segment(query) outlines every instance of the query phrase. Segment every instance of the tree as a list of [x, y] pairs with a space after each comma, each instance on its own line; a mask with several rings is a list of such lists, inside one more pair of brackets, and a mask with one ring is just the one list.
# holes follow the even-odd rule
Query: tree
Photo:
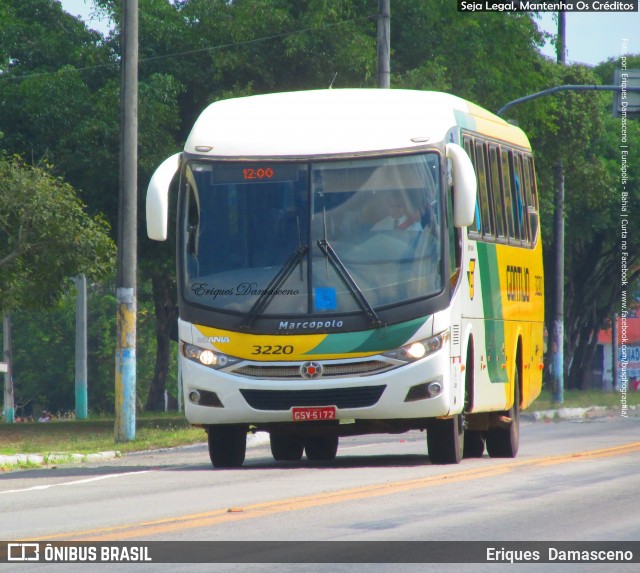
[[115, 249], [109, 235], [109, 227], [102, 217], [87, 215], [81, 202], [70, 185], [53, 176], [45, 166], [31, 166], [16, 158], [8, 159], [0, 158], [0, 308], [7, 311], [18, 308], [47, 306], [58, 300], [70, 277], [83, 273], [91, 277], [103, 277], [113, 269]]
[[[149, 136], [141, 146], [140, 188], [144, 189], [156, 166], [168, 155], [180, 149], [195, 119], [206, 105], [218, 99], [235, 95], [316, 87], [328, 87], [334, 75], [338, 73], [337, 85], [363, 85], [375, 75], [375, 26], [368, 18], [371, 7], [365, 1], [329, 0], [288, 1], [240, 0], [232, 3], [220, 0], [194, 0], [175, 2], [164, 0], [140, 0], [141, 87], [155, 78], [163, 78], [165, 89], [155, 91], [156, 95], [169, 94], [163, 99], [157, 96], [141, 107], [141, 136], [152, 130], [156, 137]], [[170, 358], [170, 334], [175, 330], [176, 308], [174, 242], [170, 240], [163, 244], [152, 243], [142, 234], [140, 268], [145, 277], [151, 281], [156, 320], [157, 358], [146, 406], [150, 410], [161, 410]], [[99, 4], [119, 26], [120, 2], [98, 0]], [[145, 108], [153, 121], [142, 125]], [[116, 53], [118, 39], [115, 35], [111, 40]], [[144, 220], [139, 227], [144, 232]], [[175, 101], [180, 107], [172, 108]]]
[[[99, 34], [85, 29], [84, 24], [62, 11], [58, 3], [47, 0], [25, 0], [18, 6], [6, 0], [0, 0], [3, 27], [0, 31], [0, 123], [6, 136], [2, 144], [7, 151], [47, 161], [57, 173], [73, 184], [93, 212], [103, 213], [114, 230], [117, 224], [118, 196], [119, 112], [118, 37], [104, 38]], [[178, 128], [177, 97], [182, 88], [172, 76], [151, 71], [141, 78], [139, 93], [140, 154], [140, 190], [144, 187], [157, 163], [178, 147], [175, 137]], [[154, 257], [144, 257], [143, 271], [147, 281], [151, 272], [166, 269], [170, 276], [173, 269], [173, 253], [152, 251]], [[145, 345], [150, 338], [146, 331], [155, 330], [145, 314], [139, 314], [139, 346]], [[141, 310], [153, 297], [142, 284], [139, 293]], [[140, 233], [144, 233], [144, 209], [140, 207]], [[163, 353], [164, 372], [168, 371], [170, 356]], [[175, 308], [175, 299], [172, 305], [158, 305], [168, 308]], [[141, 379], [142, 391], [148, 381]], [[31, 33], [38, 39], [30, 42]], [[143, 191], [139, 201], [145, 202]]]
[[[553, 240], [554, 190], [554, 168], [559, 158], [563, 160], [565, 184], [565, 270], [564, 343], [565, 384], [569, 388], [583, 388], [588, 378], [596, 349], [599, 330], [605, 326], [621, 299], [621, 185], [620, 120], [611, 117], [612, 93], [580, 92], [566, 91], [543, 99], [551, 101], [546, 107], [547, 118], [543, 127], [527, 113], [527, 104], [513, 109], [523, 128], [530, 134], [535, 152], [545, 256], [546, 310], [549, 332], [552, 326], [550, 322], [555, 313], [553, 294], [555, 247]], [[590, 85], [612, 82], [614, 61], [593, 70], [584, 66], [551, 66], [546, 87], [571, 84]], [[640, 159], [629, 155], [628, 208], [632, 214], [640, 207], [640, 181], [636, 174], [640, 168]], [[629, 233], [627, 241], [629, 275], [630, 284], [640, 277], [640, 238]], [[627, 138], [631, 141], [638, 140], [640, 133], [637, 123], [629, 120]]]

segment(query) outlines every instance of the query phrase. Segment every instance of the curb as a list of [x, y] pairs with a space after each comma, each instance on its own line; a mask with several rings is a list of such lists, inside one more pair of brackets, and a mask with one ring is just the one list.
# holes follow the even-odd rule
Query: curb
[[[526, 415], [528, 419], [535, 421], [568, 420], [578, 420], [607, 417], [612, 416], [619, 415], [617, 409], [600, 406], [592, 406], [581, 408], [561, 408], [550, 410], [544, 410], [529, 412], [524, 411], [522, 415]], [[630, 406], [628, 410], [632, 411], [634, 416], [640, 414], [640, 412], [636, 412], [637, 406]]]
[[[102, 452], [88, 454], [72, 453], [26, 454], [0, 455], [0, 467], [5, 466], [46, 465], [55, 464], [78, 463], [103, 461], [123, 457], [120, 451], [107, 451]], [[268, 432], [258, 432], [247, 435], [247, 447], [250, 448], [259, 446], [270, 443]]]
[[0, 455], [0, 466], [25, 465], [29, 464], [36, 465], [45, 465], [54, 463], [77, 463], [108, 460], [121, 457], [120, 451], [106, 451], [102, 452], [88, 454], [72, 453], [68, 454], [64, 453], [36, 454], [24, 454]]

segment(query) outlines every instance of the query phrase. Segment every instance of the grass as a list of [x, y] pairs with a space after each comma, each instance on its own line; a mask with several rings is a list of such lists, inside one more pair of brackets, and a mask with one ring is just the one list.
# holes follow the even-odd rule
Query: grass
[[[18, 453], [37, 453], [45, 455], [53, 453], [76, 453], [87, 454], [96, 452], [117, 450], [123, 453], [173, 447], [206, 441], [206, 437], [203, 429], [191, 427], [181, 415], [145, 415], [137, 417], [135, 441], [114, 444], [114, 419], [103, 417], [91, 419], [85, 421], [57, 420], [47, 423], [32, 423], [0, 424], [0, 455], [10, 455]], [[603, 406], [613, 409], [620, 409], [620, 396], [619, 392], [581, 391], [569, 390], [564, 393], [565, 402], [561, 405], [566, 408], [597, 406]], [[530, 411], [555, 409], [559, 406], [553, 403], [551, 392], [543, 390], [542, 395], [526, 410]], [[628, 392], [626, 398], [629, 406], [640, 406], [640, 392]]]
[[[526, 411], [533, 411], [557, 409], [558, 407], [573, 408], [596, 406], [602, 406], [614, 409], [619, 409], [621, 405], [621, 396], [620, 392], [605, 392], [598, 390], [565, 390], [564, 395], [564, 402], [560, 406], [554, 403], [552, 397], [552, 392], [544, 389], [541, 394], [531, 406]], [[626, 397], [627, 405], [632, 406], [640, 406], [640, 392], [627, 392]]]
[[30, 423], [0, 424], [0, 455], [10, 455], [18, 453], [39, 453], [45, 455], [51, 453], [77, 453], [86, 454], [95, 452], [116, 450], [123, 453], [154, 449], [158, 449], [190, 444], [204, 441], [206, 437], [203, 429], [191, 427], [182, 416], [141, 417], [137, 419], [135, 441], [114, 444], [114, 418], [89, 419], [85, 421], [65, 420], [56, 420], [46, 423], [28, 422]]

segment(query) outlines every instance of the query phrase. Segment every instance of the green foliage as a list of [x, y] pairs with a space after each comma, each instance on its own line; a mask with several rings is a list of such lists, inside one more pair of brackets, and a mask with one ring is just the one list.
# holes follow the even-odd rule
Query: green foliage
[[[12, 313], [13, 362], [17, 412], [19, 416], [37, 415], [44, 409], [54, 413], [74, 411], [75, 405], [74, 383], [75, 371], [75, 290], [70, 282], [67, 294], [53, 307], [40, 310], [20, 310]], [[90, 413], [114, 413], [115, 385], [116, 301], [112, 281], [107, 281], [107, 287], [94, 283], [89, 286], [87, 300], [88, 404]], [[154, 309], [150, 294], [143, 288], [138, 303], [137, 348], [138, 384], [137, 388], [139, 403], [143, 403], [149, 389], [155, 362]], [[177, 396], [177, 350], [173, 348], [167, 387], [172, 396]]]
[[[144, 397], [150, 384], [165, 388], [161, 373], [152, 378], [156, 338], [164, 348], [175, 305], [173, 240], [162, 244], [149, 242], [144, 233], [144, 189], [155, 167], [167, 156], [181, 149], [194, 120], [207, 104], [222, 98], [275, 91], [333, 87], [373, 87], [376, 83], [376, 2], [358, 0], [139, 0], [140, 34], [139, 167], [140, 273], [138, 339], [149, 352], [139, 350], [139, 396]], [[119, 111], [120, 0], [96, 0], [99, 10], [109, 15], [117, 28], [108, 38], [89, 30], [50, 0], [0, 0], [0, 123], [5, 151], [56, 166], [46, 171], [50, 180], [61, 174], [78, 192], [92, 213], [101, 213], [116, 229], [118, 188]], [[564, 159], [566, 187], [566, 326], [568, 355], [565, 361], [579, 372], [589, 358], [580, 354], [616, 303], [619, 241], [620, 182], [619, 121], [609, 117], [610, 95], [562, 93], [510, 108], [509, 117], [518, 121], [534, 143], [548, 278], [552, 267], [553, 170], [558, 158]], [[580, 66], [560, 67], [538, 54], [543, 38], [529, 13], [459, 13], [451, 0], [402, 0], [391, 4], [392, 87], [450, 91], [494, 111], [515, 98], [565, 83], [610, 83], [615, 60], [591, 70]], [[40, 245], [26, 258], [11, 262], [11, 280], [0, 284], [5, 303], [14, 306], [55, 300], [68, 289], [67, 277], [78, 271], [71, 265], [73, 249], [113, 252], [85, 238], [94, 234], [83, 229], [84, 240], [56, 245], [60, 258]], [[90, 405], [110, 404], [112, 388], [113, 300], [107, 289], [98, 289], [91, 301], [97, 330], [93, 333], [95, 394], [90, 396]], [[3, 227], [0, 260], [14, 252], [21, 236], [18, 213]], [[640, 209], [639, 157], [630, 157], [630, 210]], [[108, 266], [103, 259], [76, 266], [104, 274]], [[32, 224], [64, 228], [54, 212]], [[165, 350], [156, 363], [156, 372], [171, 371]], [[637, 233], [629, 246], [637, 269], [640, 250]], [[629, 141], [640, 141], [637, 121], [629, 124]], [[39, 375], [25, 357], [17, 374], [32, 368], [34, 386]], [[20, 344], [33, 340], [30, 351], [42, 334], [36, 327]], [[46, 271], [34, 272], [35, 264], [47, 259]], [[628, 68], [640, 67], [640, 60], [628, 57]], [[106, 227], [99, 217], [91, 220], [104, 232]], [[60, 324], [71, 324], [67, 307]], [[70, 351], [52, 343], [62, 357]], [[42, 320], [36, 313], [24, 322]], [[66, 237], [81, 236], [65, 229]], [[57, 377], [69, 379], [68, 369]]]
[[[542, 38], [530, 16], [525, 13], [458, 13], [455, 3], [446, 0], [406, 0], [391, 4], [391, 34], [393, 84], [421, 89], [445, 89], [494, 111], [505, 103], [530, 91], [542, 81], [544, 62], [536, 49], [542, 44]], [[416, 75], [423, 81], [422, 85], [416, 81]]]
[[[599, 330], [604, 327], [620, 301], [621, 226], [621, 178], [620, 119], [611, 118], [612, 93], [586, 92], [560, 92], [552, 97], [556, 105], [548, 111], [555, 128], [553, 134], [537, 131], [532, 139], [536, 155], [536, 164], [540, 193], [547, 282], [547, 317], [553, 317], [555, 312], [552, 290], [555, 247], [553, 236], [554, 195], [555, 191], [554, 170], [560, 158], [563, 162], [565, 189], [565, 348], [566, 382], [569, 387], [580, 388], [590, 368]], [[583, 66], [555, 66], [554, 85], [592, 85], [612, 81], [611, 63], [606, 63], [607, 75]], [[627, 245], [630, 283], [640, 274], [640, 237], [631, 233]], [[629, 194], [629, 213], [640, 209], [640, 180], [632, 175], [626, 187]], [[628, 141], [640, 141], [640, 125], [632, 120], [628, 122]], [[628, 171], [632, 174], [640, 172], [640, 159], [630, 154]]]
[[56, 301], [64, 291], [67, 279], [81, 273], [97, 278], [105, 275], [113, 269], [115, 248], [108, 235], [108, 225], [101, 216], [89, 217], [85, 212], [83, 203], [78, 199], [72, 187], [51, 174], [47, 167], [29, 166], [17, 158], [7, 159], [0, 158], [0, 307], [7, 311], [17, 308], [46, 306]]
[[[39, 453], [45, 455], [45, 464], [47, 458], [54, 458], [56, 466], [62, 463], [58, 454], [65, 453], [69, 455], [77, 453], [88, 454], [113, 450], [113, 432], [114, 420], [105, 416], [90, 416], [89, 420], [82, 421], [70, 420], [55, 420], [47, 424], [30, 422], [19, 424], [0, 424], [0, 454]], [[201, 428], [191, 428], [184, 418], [174, 414], [152, 417], [140, 416], [137, 422], [136, 437], [134, 441], [118, 444], [118, 450], [124, 453], [153, 449], [173, 447], [206, 441], [206, 435]], [[7, 469], [14, 469], [16, 465], [0, 466], [0, 472]], [[27, 464], [21, 464], [17, 467], [23, 467]]]

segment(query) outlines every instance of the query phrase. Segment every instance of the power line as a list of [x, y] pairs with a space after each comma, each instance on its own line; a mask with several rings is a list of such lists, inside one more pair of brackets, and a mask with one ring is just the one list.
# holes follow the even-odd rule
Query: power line
[[[274, 40], [294, 35], [315, 31], [319, 31], [342, 25], [364, 20], [375, 21], [375, 15], [369, 15], [333, 23], [325, 24], [319, 27], [310, 27], [301, 29], [243, 41], [223, 44], [192, 50], [142, 58], [138, 60], [139, 64], [171, 58], [184, 57], [200, 53], [213, 51], [247, 45]], [[5, 79], [11, 81], [29, 79], [37, 77], [48, 76], [54, 75], [60, 73], [83, 72], [121, 66], [119, 61], [114, 63], [103, 64], [78, 68], [59, 69], [51, 72], [43, 72], [14, 76], [0, 74], [0, 80]]]

